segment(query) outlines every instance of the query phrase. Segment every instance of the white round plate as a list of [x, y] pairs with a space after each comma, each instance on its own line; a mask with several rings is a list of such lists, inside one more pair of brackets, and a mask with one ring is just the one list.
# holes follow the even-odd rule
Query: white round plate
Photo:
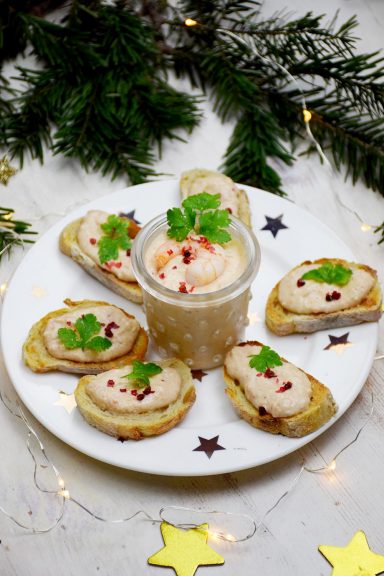
[[[137, 442], [131, 441], [121, 442], [98, 431], [86, 423], [75, 408], [70, 414], [58, 403], [60, 390], [70, 394], [76, 388], [77, 376], [61, 373], [34, 374], [22, 363], [22, 346], [32, 325], [48, 312], [60, 308], [64, 298], [105, 300], [125, 308], [145, 324], [144, 314], [139, 306], [125, 300], [101, 285], [74, 262], [59, 251], [58, 238], [64, 226], [90, 209], [102, 209], [114, 213], [135, 211], [135, 218], [144, 223], [170, 207], [179, 204], [178, 181], [172, 180], [135, 186], [96, 200], [76, 210], [51, 228], [29, 251], [12, 278], [3, 305], [1, 339], [6, 366], [16, 389], [25, 405], [44, 426], [63, 441], [80, 451], [99, 460], [124, 468], [155, 474], [181, 476], [200, 476], [231, 472], [256, 466], [279, 458], [308, 443], [334, 423], [351, 404], [363, 386], [371, 367], [377, 344], [378, 326], [374, 323], [312, 334], [277, 337], [267, 330], [264, 323], [264, 308], [267, 296], [274, 285], [286, 272], [304, 260], [325, 257], [337, 257], [354, 260], [353, 253], [334, 233], [313, 216], [292, 203], [264, 191], [244, 186], [249, 195], [253, 219], [253, 228], [261, 244], [262, 258], [260, 271], [252, 287], [253, 296], [249, 310], [250, 322], [246, 336], [250, 341], [256, 339], [269, 345], [289, 360], [313, 375], [330, 388], [339, 407], [336, 416], [318, 431], [300, 439], [293, 439], [257, 430], [238, 418], [224, 392], [224, 384], [220, 369], [210, 371], [201, 381], [195, 380], [197, 400], [184, 421], [166, 434]], [[342, 338], [349, 344], [326, 349], [331, 342], [329, 335]], [[276, 223], [284, 225], [274, 236], [272, 232]], [[263, 230], [267, 222], [266, 216], [275, 220], [268, 228]]]

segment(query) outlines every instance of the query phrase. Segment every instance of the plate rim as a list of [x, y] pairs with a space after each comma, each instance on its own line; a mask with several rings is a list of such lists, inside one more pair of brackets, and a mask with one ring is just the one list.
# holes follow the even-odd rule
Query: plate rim
[[[372, 332], [369, 359], [364, 366], [361, 376], [361, 382], [349, 402], [328, 422], [310, 435], [297, 439], [290, 439], [292, 446], [287, 445], [287, 449], [283, 449], [278, 456], [266, 457], [256, 463], [246, 463], [230, 467], [224, 462], [221, 467], [218, 460], [214, 469], [205, 468], [203, 472], [196, 461], [196, 471], [181, 472], [183, 471], [156, 470], [151, 466], [147, 466], [145, 461], [138, 464], [116, 462], [116, 458], [109, 458], [108, 454], [102, 457], [95, 452], [92, 447], [86, 450], [71, 440], [65, 439], [51, 426], [42, 421], [34, 406], [19, 391], [19, 383], [15, 384], [13, 370], [6, 349], [6, 341], [4, 311], [7, 315], [7, 304], [12, 285], [19, 272], [34, 255], [48, 234], [61, 229], [65, 226], [66, 222], [78, 217], [78, 213], [91, 209], [95, 205], [108, 199], [121, 196], [125, 193], [131, 193], [139, 188], [151, 187], [159, 185], [174, 184], [178, 182], [177, 177], [166, 180], [154, 181], [126, 187], [114, 192], [106, 194], [77, 206], [63, 217], [58, 220], [41, 235], [38, 240], [23, 258], [7, 282], [7, 289], [3, 299], [1, 314], [0, 338], [5, 366], [11, 381], [19, 397], [31, 413], [41, 424], [46, 429], [62, 442], [82, 453], [99, 461], [125, 469], [154, 475], [179, 477], [188, 476], [208, 476], [254, 468], [282, 458], [304, 446], [328, 430], [351, 406], [361, 391], [371, 370], [377, 346], [379, 331], [378, 322], [369, 323], [372, 328]], [[304, 208], [287, 199], [255, 187], [239, 184], [250, 193], [256, 192], [285, 205], [293, 207], [298, 212], [315, 220], [320, 228], [329, 235], [346, 251], [355, 259], [355, 255], [348, 245], [330, 228], [315, 215]], [[225, 425], [240, 424], [250, 425], [241, 420]], [[148, 438], [143, 442], [148, 442]]]

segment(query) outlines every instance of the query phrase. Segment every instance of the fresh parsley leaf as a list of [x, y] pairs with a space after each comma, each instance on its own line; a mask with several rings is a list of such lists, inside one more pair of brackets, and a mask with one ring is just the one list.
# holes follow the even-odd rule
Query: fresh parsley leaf
[[99, 336], [95, 336], [97, 337], [94, 337], [86, 343], [85, 348], [90, 349], [98, 352], [103, 351], [108, 349], [112, 346], [112, 342], [107, 338]]
[[82, 342], [86, 342], [94, 335], [99, 333], [101, 325], [97, 320], [96, 316], [93, 314], [85, 314], [76, 320], [75, 325], [77, 331], [79, 335]]
[[230, 224], [230, 218], [228, 210], [217, 210], [212, 212], [208, 212], [201, 214], [199, 224], [200, 224], [200, 228], [199, 232], [211, 242], [215, 242], [221, 244], [231, 240], [231, 236], [225, 228]]
[[339, 264], [334, 265], [329, 261], [318, 268], [307, 272], [300, 278], [303, 280], [313, 280], [320, 283], [325, 283], [337, 285], [342, 286], [346, 285], [349, 281], [353, 273], [351, 269], [345, 267]]
[[221, 202], [220, 199], [220, 194], [215, 194], [215, 195], [204, 192], [198, 194], [187, 197], [182, 203], [182, 206], [187, 209], [194, 211], [199, 211], [215, 209], [219, 207]]
[[99, 352], [107, 349], [112, 346], [112, 342], [107, 338], [93, 335], [100, 333], [101, 325], [94, 314], [85, 314], [76, 320], [75, 325], [75, 330], [70, 328], [60, 328], [58, 331], [58, 338], [67, 349], [72, 349], [81, 348], [82, 350], [87, 349], [93, 350]]
[[118, 249], [128, 250], [132, 245], [132, 240], [129, 236], [128, 231], [131, 222], [126, 218], [122, 218], [113, 214], [108, 216], [107, 221], [103, 224], [101, 224], [101, 228], [105, 234], [98, 240], [98, 252], [100, 263], [103, 264], [109, 261], [118, 259]]
[[167, 220], [169, 227], [169, 229], [167, 233], [169, 237], [174, 238], [178, 241], [184, 240], [188, 235], [190, 231], [194, 228], [195, 222], [195, 214], [189, 210], [187, 207], [184, 212], [184, 214], [180, 208], [172, 208], [167, 211]]
[[160, 373], [164, 370], [161, 367], [154, 363], [143, 363], [140, 361], [135, 360], [132, 364], [133, 368], [132, 372], [124, 376], [130, 380], [133, 380], [135, 384], [139, 387], [147, 387], [150, 383], [150, 377]]
[[169, 228], [167, 233], [169, 237], [174, 238], [178, 241], [184, 240], [192, 230], [197, 234], [203, 235], [211, 242], [216, 242], [221, 244], [227, 242], [231, 239], [229, 232], [225, 229], [230, 223], [230, 217], [227, 210], [216, 210], [220, 205], [220, 194], [213, 195], [204, 192], [199, 194], [190, 196], [182, 202], [183, 210], [179, 208], [172, 208], [167, 211], [167, 220]]
[[60, 328], [58, 331], [58, 335], [59, 339], [64, 345], [67, 349], [75, 349], [79, 347], [79, 340], [78, 340], [76, 332], [74, 330], [67, 328]]
[[276, 366], [280, 366], [283, 364], [279, 355], [273, 350], [268, 346], [263, 346], [259, 354], [250, 356], [249, 366], [256, 369], [259, 372], [264, 373], [268, 368], [272, 368]]

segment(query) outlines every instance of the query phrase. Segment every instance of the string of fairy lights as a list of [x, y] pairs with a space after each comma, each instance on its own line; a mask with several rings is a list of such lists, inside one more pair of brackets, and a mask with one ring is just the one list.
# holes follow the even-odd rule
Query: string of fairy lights
[[[191, 516], [198, 514], [211, 518], [220, 517], [228, 519], [234, 518], [242, 523], [243, 533], [231, 533], [220, 528], [210, 529], [208, 533], [211, 538], [232, 543], [239, 543], [251, 539], [265, 523], [266, 519], [297, 486], [304, 472], [315, 474], [329, 474], [335, 472], [337, 459], [348, 449], [357, 442], [364, 429], [371, 420], [374, 410], [374, 398], [371, 394], [371, 405], [369, 413], [365, 421], [359, 428], [355, 436], [346, 444], [330, 459], [328, 463], [324, 461], [324, 465], [316, 468], [309, 467], [304, 461], [301, 465], [299, 471], [289, 486], [276, 500], [270, 508], [266, 511], [258, 522], [248, 514], [235, 513], [227, 511], [213, 510], [199, 510], [192, 508], [172, 505], [163, 507], [159, 510], [159, 517], [155, 518], [144, 509], [140, 509], [126, 517], [108, 519], [95, 512], [72, 495], [66, 486], [64, 477], [49, 457], [41, 438], [31, 424], [17, 399], [13, 406], [0, 388], [0, 401], [10, 414], [21, 421], [27, 431], [26, 442], [27, 450], [33, 462], [33, 480], [35, 489], [42, 493], [50, 496], [55, 495], [59, 500], [59, 510], [55, 520], [47, 527], [42, 527], [27, 525], [0, 504], [0, 512], [19, 527], [35, 534], [43, 534], [51, 531], [60, 525], [67, 503], [71, 502], [81, 509], [95, 520], [109, 524], [125, 524], [141, 516], [154, 523], [158, 524], [166, 522], [177, 528], [189, 529], [198, 527], [200, 522], [174, 522], [169, 517], [170, 513], [174, 514], [178, 512], [187, 513]], [[39, 450], [46, 469], [52, 473], [56, 482], [56, 488], [49, 490], [40, 485], [38, 477], [38, 462], [32, 447], [33, 441]]]

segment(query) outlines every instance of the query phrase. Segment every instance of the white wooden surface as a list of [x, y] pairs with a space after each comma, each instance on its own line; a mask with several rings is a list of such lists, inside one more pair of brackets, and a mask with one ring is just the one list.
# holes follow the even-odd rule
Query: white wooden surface
[[[210, 574], [251, 576], [258, 574], [298, 576], [331, 574], [331, 567], [317, 550], [319, 544], [346, 545], [358, 529], [365, 530], [372, 549], [384, 555], [383, 500], [383, 477], [384, 406], [382, 395], [384, 380], [384, 359], [375, 363], [364, 389], [350, 409], [330, 430], [304, 449], [274, 463], [239, 473], [203, 478], [157, 477], [118, 469], [95, 461], [73, 450], [48, 433], [31, 417], [51, 459], [59, 469], [71, 494], [98, 513], [110, 518], [127, 516], [141, 508], [156, 517], [162, 506], [170, 504], [210, 510], [214, 509], [249, 513], [257, 522], [285, 491], [297, 475], [303, 459], [312, 467], [321, 466], [352, 439], [367, 417], [374, 393], [374, 412], [358, 441], [338, 458], [336, 473], [322, 475], [304, 474], [285, 500], [267, 518], [255, 537], [244, 543], [232, 544], [217, 542], [211, 544], [226, 559], [223, 567], [199, 567], [198, 575]], [[147, 565], [146, 559], [163, 545], [159, 527], [141, 519], [122, 525], [105, 524], [92, 519], [69, 501], [62, 523], [47, 535], [34, 535], [18, 528], [0, 513], [0, 574], [24, 576], [70, 576], [143, 574], [154, 575], [162, 573], [160, 568]], [[368, 223], [377, 224], [384, 220], [384, 198], [359, 184], [354, 187], [339, 174], [331, 173], [314, 158], [298, 160], [292, 168], [279, 166], [285, 189], [292, 200], [317, 215], [353, 249], [358, 259], [378, 269], [382, 283], [384, 246], [379, 247], [373, 234], [362, 231], [354, 215], [341, 207], [336, 194]], [[35, 228], [42, 232], [74, 206], [125, 187], [123, 179], [112, 182], [95, 174], [86, 174], [72, 161], [47, 156], [45, 164], [29, 163], [0, 192], [0, 205], [15, 207], [19, 218], [36, 219]], [[47, 523], [57, 511], [55, 498], [42, 499], [33, 487], [31, 459], [25, 449], [25, 429], [0, 405], [1, 430], [0, 453], [0, 505], [27, 522]], [[182, 170], [197, 166], [215, 169], [219, 166], [232, 127], [221, 124], [206, 106], [205, 119], [186, 144], [172, 143], [164, 146], [163, 156], [155, 165], [159, 172], [178, 175]], [[307, 0], [303, 9], [300, 0], [269, 0], [263, 9], [267, 15], [286, 6], [301, 13], [310, 10], [331, 15], [339, 8], [341, 20], [356, 13], [360, 22], [361, 50], [383, 48], [384, 3], [379, 0], [323, 0], [320, 7], [315, 0]], [[21, 250], [9, 263], [4, 259], [0, 269], [0, 283], [5, 282], [23, 254]], [[2, 364], [0, 368], [1, 387], [12, 397], [12, 388]], [[384, 353], [383, 328], [378, 351]], [[163, 574], [173, 574], [172, 569], [163, 569]]]

